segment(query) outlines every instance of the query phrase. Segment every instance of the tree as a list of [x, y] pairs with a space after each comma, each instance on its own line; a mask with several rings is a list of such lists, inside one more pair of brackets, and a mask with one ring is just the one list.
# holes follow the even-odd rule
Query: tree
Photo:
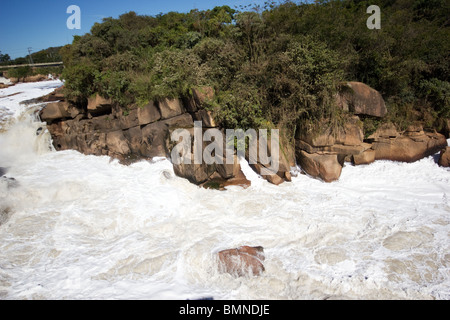
[[10, 56], [7, 54], [2, 54], [0, 50], [0, 64], [4, 64], [4, 65], [10, 62], [11, 60]]

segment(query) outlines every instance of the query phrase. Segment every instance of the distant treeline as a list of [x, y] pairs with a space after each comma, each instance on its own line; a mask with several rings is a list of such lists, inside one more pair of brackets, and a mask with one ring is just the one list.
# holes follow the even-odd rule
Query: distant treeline
[[[31, 56], [33, 63], [41, 63], [58, 62], [63, 61], [59, 51], [62, 47], [50, 47], [52, 48], [45, 49], [31, 54]], [[30, 55], [24, 57], [20, 57], [12, 60], [8, 54], [2, 54], [0, 50], [0, 66], [15, 65], [28, 64], [31, 62]]]
[[[286, 1], [282, 3], [268, 2], [263, 6], [232, 8], [224, 6], [205, 11], [193, 10], [188, 13], [171, 12], [154, 16], [140, 16], [133, 12], [123, 14], [118, 19], [108, 18], [94, 25], [87, 35], [74, 37], [73, 43], [59, 50], [65, 64], [64, 75], [67, 96], [74, 101], [82, 102], [95, 93], [111, 98], [125, 108], [132, 104], [144, 105], [150, 101], [167, 97], [189, 97], [192, 87], [211, 86], [216, 90], [216, 97], [209, 107], [214, 110], [220, 124], [226, 128], [285, 127], [293, 130], [302, 120], [317, 123], [322, 119], [332, 119], [337, 121], [346, 115], [337, 108], [334, 97], [344, 81], [361, 81], [380, 91], [385, 98], [389, 109], [388, 119], [402, 126], [418, 119], [431, 127], [442, 126], [442, 119], [450, 117], [450, 2], [446, 0], [330, 0], [311, 3], [297, 3]], [[370, 15], [366, 11], [371, 4], [381, 7], [381, 30], [369, 30], [365, 24]]]

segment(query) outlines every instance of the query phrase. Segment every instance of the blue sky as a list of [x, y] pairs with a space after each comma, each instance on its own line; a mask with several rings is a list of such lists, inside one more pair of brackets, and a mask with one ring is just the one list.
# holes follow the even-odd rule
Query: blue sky
[[[201, 10], [211, 9], [216, 6], [227, 5], [231, 7], [256, 3], [263, 4], [264, 0], [168, 0], [162, 1], [146, 0], [32, 0], [17, 1], [13, 0], [1, 0], [0, 5], [0, 51], [4, 54], [9, 54], [12, 59], [27, 55], [27, 48], [31, 47], [34, 52], [54, 46], [59, 46], [71, 43], [74, 35], [81, 35], [89, 32], [94, 22], [101, 22], [104, 17], [116, 17], [131, 10], [143, 15], [155, 15], [159, 13], [166, 13], [172, 11], [187, 12], [195, 8]], [[70, 5], [78, 5], [81, 10], [81, 30], [69, 30], [66, 25], [67, 19], [71, 16], [65, 12]]]

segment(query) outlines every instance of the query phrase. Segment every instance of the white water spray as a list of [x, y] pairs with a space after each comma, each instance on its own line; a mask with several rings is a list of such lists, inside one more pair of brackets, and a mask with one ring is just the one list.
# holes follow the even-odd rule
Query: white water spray
[[[275, 186], [260, 178], [242, 161], [243, 171], [253, 183], [249, 188], [232, 187], [225, 191], [202, 189], [174, 175], [171, 163], [164, 159], [124, 166], [106, 157], [85, 156], [75, 151], [56, 152], [49, 149], [49, 137], [45, 129], [36, 134], [43, 125], [32, 117], [35, 106], [18, 105], [21, 101], [47, 94], [61, 83], [52, 82], [18, 85], [0, 91], [0, 96], [23, 92], [0, 100], [0, 111], [4, 115], [0, 137], [0, 167], [8, 167], [7, 178], [14, 178], [16, 183], [3, 179], [0, 184], [0, 210], [3, 214], [0, 227], [0, 299], [194, 299], [207, 296], [217, 299], [450, 299], [450, 171], [438, 166], [432, 157], [410, 164], [382, 161], [366, 166], [354, 167], [347, 164], [339, 181], [327, 184], [300, 174], [292, 182]], [[216, 253], [223, 249], [233, 248], [242, 245], [264, 246], [266, 257], [264, 275], [253, 278], [237, 278], [217, 272]]]

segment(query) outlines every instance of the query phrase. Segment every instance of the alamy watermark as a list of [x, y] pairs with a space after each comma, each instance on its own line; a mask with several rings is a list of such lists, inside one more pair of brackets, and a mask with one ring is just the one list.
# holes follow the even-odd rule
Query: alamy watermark
[[[76, 29], [81, 29], [81, 10], [79, 6], [75, 5], [70, 5], [65, 12], [68, 14], [72, 14], [68, 18], [66, 22], [67, 28], [71, 30]], [[381, 11], [379, 6], [375, 5], [370, 5], [367, 9], [367, 14], [372, 14], [367, 20], [366, 24], [368, 29], [381, 29]]]
[[67, 8], [66, 12], [67, 14], [71, 14], [67, 20], [66, 24], [68, 29], [72, 30], [75, 29], [81, 29], [81, 10], [79, 6], [75, 5], [71, 5]]
[[[258, 134], [254, 128], [245, 131], [241, 129], [227, 129], [225, 137], [223, 133], [218, 129], [209, 129], [203, 132], [202, 121], [194, 121], [194, 132], [192, 137], [190, 130], [184, 129], [178, 129], [172, 132], [171, 136], [171, 140], [178, 143], [172, 150], [171, 155], [172, 163], [177, 165], [184, 164], [228, 164], [233, 165], [234, 161], [235, 149], [238, 157], [243, 158], [246, 156], [246, 146], [248, 140], [248, 161], [250, 165], [262, 164], [261, 175], [273, 175], [277, 173], [279, 169], [279, 152], [280, 148], [279, 139], [279, 129], [274, 129], [270, 130], [270, 144], [269, 146], [268, 129], [259, 129]], [[210, 142], [207, 146], [203, 147], [205, 142]]]
[[379, 6], [375, 5], [372, 5], [367, 8], [367, 14], [371, 14], [371, 15], [367, 20], [366, 24], [368, 29], [372, 30], [375, 29], [381, 29], [381, 11]]

